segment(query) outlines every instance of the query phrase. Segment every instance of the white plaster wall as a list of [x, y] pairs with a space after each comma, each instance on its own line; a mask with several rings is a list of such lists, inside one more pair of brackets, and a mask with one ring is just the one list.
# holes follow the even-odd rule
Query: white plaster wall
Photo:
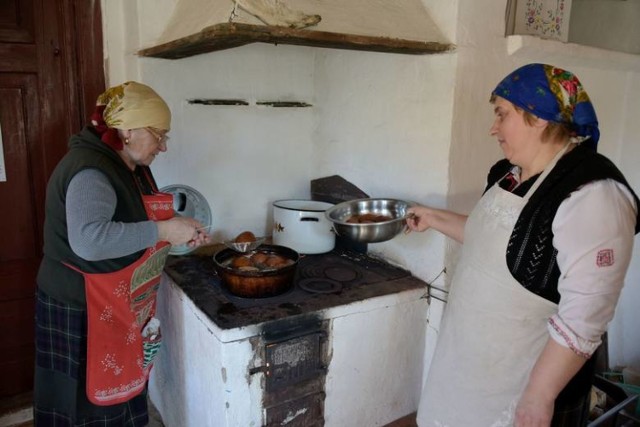
[[640, 27], [637, 23], [640, 19], [640, 1], [581, 0], [572, 0], [571, 7], [569, 41], [575, 43], [632, 53], [640, 54]]
[[[318, 49], [315, 71], [316, 98], [320, 107], [318, 123], [313, 136], [313, 166], [316, 176], [340, 175], [357, 185], [372, 197], [387, 197], [404, 199], [441, 206], [445, 206], [448, 183], [448, 163], [455, 55], [418, 56], [324, 50]], [[403, 266], [410, 268], [415, 275], [430, 282], [443, 268], [442, 236], [434, 235], [412, 234], [400, 236], [388, 242], [368, 245], [370, 251], [379, 253]]]
[[[637, 370], [640, 366], [640, 315], [637, 308], [640, 300], [640, 236], [636, 236], [635, 242], [634, 253], [625, 283], [616, 315], [609, 332], [609, 348], [611, 361], [613, 366], [632, 366]], [[618, 158], [619, 164], [625, 173], [628, 180], [637, 192], [640, 188], [640, 170], [637, 165], [640, 158], [640, 95], [640, 73], [635, 73], [628, 73], [624, 77], [626, 90], [622, 95], [621, 102], [622, 106], [618, 112], [621, 123], [619, 139], [622, 143]]]
[[[278, 199], [309, 197], [309, 182], [311, 178], [312, 149], [311, 132], [316, 114], [316, 106], [305, 108], [277, 108], [255, 105], [259, 101], [300, 101], [314, 104], [313, 58], [308, 49], [297, 47], [284, 47], [251, 45], [210, 55], [201, 55], [176, 61], [145, 58], [140, 60], [142, 80], [156, 88], [169, 104], [173, 114], [169, 151], [158, 158], [152, 166], [159, 185], [186, 184], [198, 189], [207, 199], [212, 210], [214, 240], [223, 240], [234, 236], [244, 230], [251, 230], [257, 235], [271, 234], [272, 220], [272, 202]], [[187, 100], [196, 98], [241, 99], [250, 102], [249, 106], [209, 106], [188, 104]]]

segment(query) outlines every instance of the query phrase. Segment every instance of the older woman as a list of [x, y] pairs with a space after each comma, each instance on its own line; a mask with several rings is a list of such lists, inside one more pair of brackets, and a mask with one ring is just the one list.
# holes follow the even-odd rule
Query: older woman
[[160, 96], [148, 86], [133, 81], [109, 89], [99, 97], [91, 124], [70, 139], [69, 151], [53, 171], [47, 190], [44, 235], [44, 255], [37, 278], [36, 329], [36, 357], [34, 399], [34, 418], [37, 426], [145, 426], [148, 422], [146, 392], [147, 381], [153, 358], [160, 344], [159, 321], [154, 318], [156, 297], [161, 272], [171, 245], [188, 244], [195, 247], [208, 241], [208, 235], [197, 230], [204, 225], [191, 218], [173, 216], [172, 195], [159, 193], [149, 167], [157, 155], [166, 150], [171, 117], [168, 106]]
[[577, 77], [569, 72], [546, 64], [529, 64], [514, 71], [498, 84], [491, 97], [496, 119], [489, 133], [496, 138], [506, 156], [490, 170], [485, 193], [469, 216], [422, 206], [411, 209], [416, 216], [407, 223], [412, 230], [423, 231], [431, 227], [464, 244], [459, 263], [455, 271], [440, 334], [418, 412], [419, 426], [581, 426], [586, 424], [594, 354], [613, 315], [630, 260], [635, 232], [639, 232], [638, 199], [620, 172], [610, 161], [595, 152], [599, 136], [598, 124], [592, 104]]

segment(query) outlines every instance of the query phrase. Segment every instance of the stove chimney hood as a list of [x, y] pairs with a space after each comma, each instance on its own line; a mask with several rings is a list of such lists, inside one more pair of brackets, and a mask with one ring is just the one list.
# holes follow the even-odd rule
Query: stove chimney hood
[[455, 47], [446, 41], [420, 0], [178, 0], [168, 24], [155, 46], [140, 50], [138, 54], [142, 56], [175, 59], [236, 47], [256, 42], [409, 54], [427, 54], [451, 51]]

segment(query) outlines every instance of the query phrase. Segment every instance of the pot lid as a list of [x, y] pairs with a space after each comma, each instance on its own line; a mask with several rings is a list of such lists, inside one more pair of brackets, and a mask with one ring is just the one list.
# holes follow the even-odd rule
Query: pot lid
[[[210, 207], [207, 201], [203, 195], [192, 187], [185, 185], [176, 184], [167, 186], [160, 189], [161, 192], [172, 194], [174, 198], [173, 202], [175, 214], [177, 216], [191, 217], [197, 220], [204, 226], [212, 226], [212, 216]], [[183, 255], [191, 252], [196, 249], [190, 247], [186, 244], [181, 245], [172, 245], [169, 255]]]
[[283, 209], [296, 211], [315, 212], [324, 212], [329, 208], [334, 206], [334, 204], [326, 202], [302, 199], [287, 199], [285, 200], [276, 200], [273, 204], [274, 207]]

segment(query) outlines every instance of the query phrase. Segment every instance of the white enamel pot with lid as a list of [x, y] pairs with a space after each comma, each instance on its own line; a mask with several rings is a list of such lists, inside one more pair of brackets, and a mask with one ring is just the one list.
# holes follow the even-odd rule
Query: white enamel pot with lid
[[332, 229], [332, 223], [326, 218], [325, 211], [334, 205], [330, 203], [310, 200], [288, 199], [273, 202], [273, 209], [274, 223], [272, 239], [274, 244], [288, 247], [302, 254], [319, 254], [331, 251], [335, 245], [335, 234]]

